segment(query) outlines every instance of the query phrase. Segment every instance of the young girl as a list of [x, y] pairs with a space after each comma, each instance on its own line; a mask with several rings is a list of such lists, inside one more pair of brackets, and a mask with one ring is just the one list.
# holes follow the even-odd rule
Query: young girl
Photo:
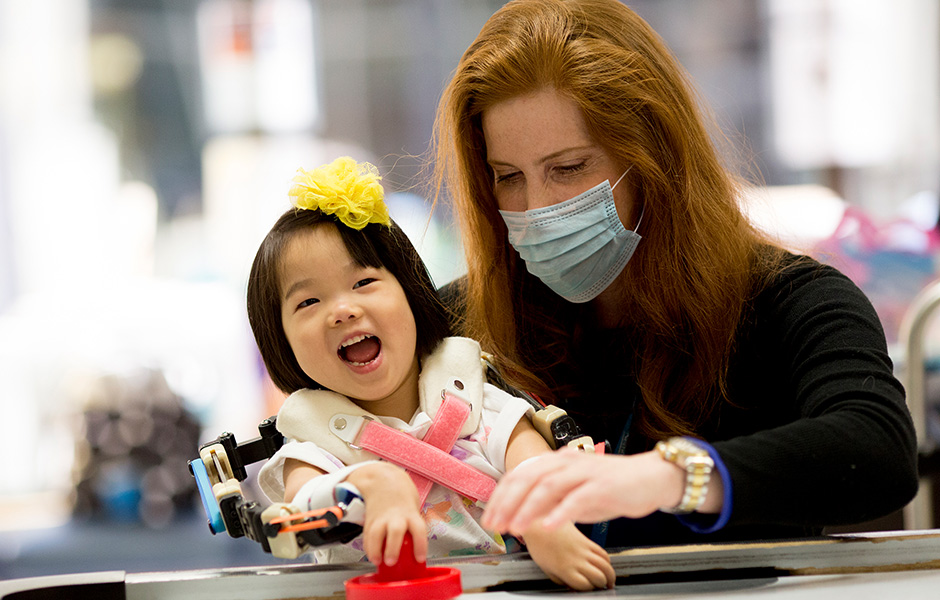
[[[311, 172], [300, 171], [290, 192], [295, 208], [283, 214], [261, 244], [252, 267], [248, 288], [248, 317], [268, 372], [278, 388], [290, 395], [278, 414], [278, 428], [290, 440], [260, 471], [259, 482], [267, 497], [309, 509], [332, 505], [333, 488], [341, 482], [353, 486], [363, 498], [365, 511], [362, 535], [347, 546], [332, 546], [314, 551], [319, 562], [344, 562], [365, 557], [374, 562], [396, 563], [405, 532], [412, 534], [416, 559], [447, 555], [507, 552], [503, 538], [478, 524], [484, 507], [436, 483], [421, 506], [415, 484], [405, 470], [386, 461], [372, 460], [347, 464], [325, 447], [334, 442], [316, 411], [327, 404], [343, 402], [393, 428], [421, 439], [433, 421], [428, 409], [445, 388], [454, 386], [480, 417], [470, 432], [465, 425], [450, 454], [495, 479], [528, 459], [550, 450], [525, 416], [531, 409], [526, 403], [485, 382], [478, 344], [465, 338], [449, 338], [448, 318], [422, 261], [402, 230], [388, 216], [375, 167], [344, 157]], [[523, 532], [530, 555], [552, 580], [580, 590], [613, 586], [614, 574], [606, 552], [569, 523], [550, 538], [538, 523]]]

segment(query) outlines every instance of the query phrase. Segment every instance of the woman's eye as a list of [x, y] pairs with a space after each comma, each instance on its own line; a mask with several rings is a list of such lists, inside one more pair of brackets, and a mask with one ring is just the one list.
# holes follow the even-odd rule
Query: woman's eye
[[497, 174], [495, 178], [495, 182], [497, 185], [501, 184], [510, 183], [518, 179], [520, 172], [509, 172], [511, 173]]
[[297, 307], [299, 309], [318, 303], [320, 301], [316, 298], [308, 298], [299, 303]]
[[353, 289], [356, 289], [364, 286], [375, 281], [377, 281], [373, 278], [366, 278], [357, 282], [353, 287]]
[[556, 167], [556, 170], [563, 175], [569, 175], [574, 174], [582, 170], [585, 166], [585, 162], [580, 162], [575, 164], [569, 165], [564, 165]]

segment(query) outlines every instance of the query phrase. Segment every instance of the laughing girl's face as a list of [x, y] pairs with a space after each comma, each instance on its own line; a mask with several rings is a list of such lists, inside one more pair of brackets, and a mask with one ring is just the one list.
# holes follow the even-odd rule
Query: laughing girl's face
[[294, 235], [287, 245], [280, 264], [281, 312], [285, 334], [303, 371], [311, 378], [326, 388], [346, 396], [373, 414], [398, 417], [408, 422], [417, 408], [417, 383], [419, 364], [416, 355], [416, 324], [404, 291], [395, 277], [387, 269], [360, 266], [351, 258], [334, 226], [322, 225]]

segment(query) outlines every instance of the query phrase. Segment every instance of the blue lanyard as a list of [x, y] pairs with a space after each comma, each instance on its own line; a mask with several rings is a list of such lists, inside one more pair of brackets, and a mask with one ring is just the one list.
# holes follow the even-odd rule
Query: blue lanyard
[[[590, 539], [602, 547], [605, 547], [609, 526], [609, 521], [602, 521], [594, 524], [591, 531]], [[624, 455], [631, 430], [633, 416], [635, 411], [635, 402], [628, 417], [614, 453]]]
[[626, 451], [626, 447], [629, 439], [634, 411], [632, 408], [624, 427], [624, 428], [621, 434], [620, 439], [615, 452], [617, 454], [623, 455]]

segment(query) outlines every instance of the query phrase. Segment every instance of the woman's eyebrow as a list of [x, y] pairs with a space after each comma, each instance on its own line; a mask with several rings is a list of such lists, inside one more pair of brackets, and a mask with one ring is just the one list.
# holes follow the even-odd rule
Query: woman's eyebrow
[[[537, 160], [537, 164], [541, 165], [569, 153], [588, 150], [593, 147], [589, 145], [584, 145], [582, 146], [576, 146], [562, 149], [551, 153]], [[513, 166], [512, 164], [496, 159], [486, 160], [492, 166]]]

